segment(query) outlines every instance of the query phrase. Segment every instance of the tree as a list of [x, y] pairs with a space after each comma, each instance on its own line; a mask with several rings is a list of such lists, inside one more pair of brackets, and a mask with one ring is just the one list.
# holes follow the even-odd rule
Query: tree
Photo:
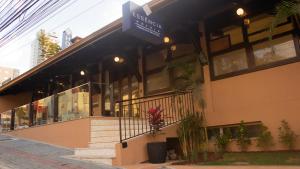
[[45, 30], [41, 30], [38, 34], [38, 39], [39, 45], [40, 55], [43, 60], [45, 60], [53, 56], [61, 50], [60, 46], [55, 42], [53, 40], [50, 36], [45, 33]]

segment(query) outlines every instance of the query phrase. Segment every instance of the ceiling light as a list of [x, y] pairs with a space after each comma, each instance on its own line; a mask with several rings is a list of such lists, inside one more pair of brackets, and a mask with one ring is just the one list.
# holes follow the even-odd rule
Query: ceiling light
[[116, 56], [115, 55], [114, 60], [116, 63], [120, 62], [120, 57]]
[[85, 74], [85, 73], [82, 69], [80, 72], [80, 75], [84, 76]]
[[163, 38], [163, 42], [166, 43], [170, 43], [170, 38], [166, 36]]
[[114, 56], [114, 62], [119, 63], [123, 63], [124, 62], [124, 58], [119, 56]]
[[245, 16], [245, 10], [242, 8], [238, 8], [236, 11], [236, 13], [237, 15], [243, 17], [241, 16]]

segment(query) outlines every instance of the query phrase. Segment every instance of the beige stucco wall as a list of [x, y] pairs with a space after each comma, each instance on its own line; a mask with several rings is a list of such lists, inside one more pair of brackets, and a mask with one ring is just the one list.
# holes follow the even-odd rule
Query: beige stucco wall
[[[286, 120], [296, 134], [300, 135], [300, 88], [300, 62], [286, 65], [264, 70], [215, 81], [210, 81], [209, 72], [207, 65], [204, 69], [205, 75], [204, 94], [207, 105], [206, 115], [209, 126], [222, 125], [238, 123], [242, 120], [246, 122], [261, 121], [267, 126], [268, 126], [275, 140], [276, 144], [274, 148], [276, 150], [280, 150], [285, 148], [278, 142], [278, 129], [281, 120]], [[295, 148], [300, 150], [300, 139], [299, 137]], [[232, 151], [238, 150], [235, 145], [230, 147]], [[251, 146], [250, 150], [257, 150], [255, 144]]]
[[120, 144], [120, 143], [116, 145], [116, 157], [113, 162], [114, 165], [127, 165], [140, 163], [148, 160], [147, 151], [147, 143], [151, 142], [162, 141], [166, 141], [167, 136], [168, 137], [175, 137], [177, 136], [176, 132], [177, 128], [177, 125], [172, 125], [174, 126], [167, 127], [163, 129], [161, 134], [159, 134], [154, 137], [150, 134], [143, 135], [133, 139], [127, 141], [128, 147], [126, 148], [122, 148], [122, 144]]
[[0, 96], [0, 113], [4, 112], [5, 111], [10, 110], [17, 107], [30, 103], [31, 99], [31, 93], [29, 92], [25, 92], [27, 93], [21, 93], [14, 95], [8, 95]]
[[90, 142], [90, 121], [89, 117], [84, 119], [80, 119], [71, 121], [63, 122], [59, 122], [52, 124], [40, 126], [37, 126], [25, 129], [21, 129], [9, 132], [6, 134], [18, 137], [23, 138], [40, 141], [43, 142], [55, 145], [57, 145], [70, 148], [84, 148], [88, 147], [88, 143]]

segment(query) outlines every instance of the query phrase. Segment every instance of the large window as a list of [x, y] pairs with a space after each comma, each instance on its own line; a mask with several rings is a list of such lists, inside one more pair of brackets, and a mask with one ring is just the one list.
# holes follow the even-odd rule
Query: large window
[[65, 121], [77, 119], [87, 117], [89, 116], [89, 91], [88, 84], [86, 84], [81, 86], [67, 90], [58, 94], [58, 121]]
[[158, 91], [169, 90], [170, 86], [169, 72], [168, 71], [166, 66], [167, 64], [166, 60], [167, 58], [167, 51], [168, 50], [164, 49], [156, 52], [153, 52], [145, 57], [145, 70], [147, 75], [146, 82], [146, 89], [147, 93], [153, 93]]
[[29, 118], [30, 118], [29, 116], [30, 104], [26, 104], [28, 105], [21, 106], [15, 109], [15, 115], [14, 128], [17, 129], [26, 128], [30, 126], [29, 121], [30, 121]]
[[[209, 141], [210, 140], [214, 140], [218, 137], [217, 136], [225, 133], [230, 136], [231, 139], [236, 139], [238, 138], [239, 126], [241, 124], [231, 124], [233, 125], [223, 126], [218, 126], [208, 127], [207, 132]], [[247, 130], [247, 136], [250, 138], [255, 138], [259, 136], [261, 129], [261, 123], [259, 122], [254, 122], [252, 123], [246, 123], [244, 124]]]
[[210, 64], [213, 68], [212, 74], [213, 79], [219, 79], [239, 74], [251, 72], [260, 69], [264, 69], [270, 67], [274, 67], [274, 65], [280, 65], [296, 61], [299, 56], [296, 49], [299, 47], [298, 37], [295, 30], [296, 29], [293, 25], [292, 19], [287, 19], [280, 22], [273, 32], [271, 41], [270, 38], [270, 33], [269, 28], [273, 18], [272, 16], [265, 14], [261, 14], [250, 18], [250, 25], [237, 25], [238, 22], [217, 28], [212, 29], [208, 34]]
[[194, 44], [176, 44], [176, 50], [170, 52], [168, 57], [168, 52], [164, 49], [157, 52], [154, 52], [146, 56], [145, 62], [146, 80], [146, 94], [150, 94], [163, 91], [168, 91], [172, 90], [180, 79], [179, 77], [184, 75], [185, 71], [190, 71], [186, 69], [193, 69], [195, 76], [199, 79], [203, 80], [203, 75], [202, 68], [199, 62], [197, 62], [198, 56], [193, 45]]
[[2, 131], [9, 131], [11, 128], [11, 118], [12, 116], [11, 111], [7, 111], [2, 113], [1, 114], [1, 125]]
[[47, 124], [54, 122], [54, 96], [51, 96], [34, 102], [32, 104], [33, 111], [35, 115], [34, 124], [38, 125]]

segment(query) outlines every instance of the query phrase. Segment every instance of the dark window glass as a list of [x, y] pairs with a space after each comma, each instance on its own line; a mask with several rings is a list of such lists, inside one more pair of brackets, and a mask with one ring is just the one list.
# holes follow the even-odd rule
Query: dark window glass
[[208, 128], [207, 130], [208, 138], [209, 140], [213, 140], [214, 139], [219, 135], [220, 135], [220, 128]]

